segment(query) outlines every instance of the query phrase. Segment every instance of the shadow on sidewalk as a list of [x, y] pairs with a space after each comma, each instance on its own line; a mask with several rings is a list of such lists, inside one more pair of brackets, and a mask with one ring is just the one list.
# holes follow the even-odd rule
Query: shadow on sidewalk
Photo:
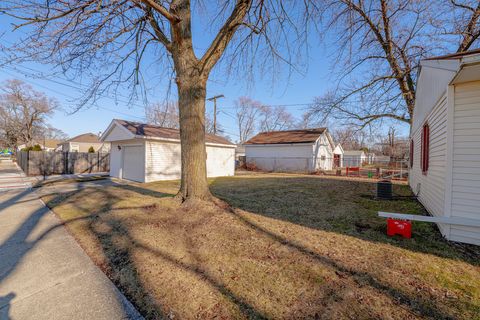
[[[7, 278], [12, 276], [30, 251], [50, 234], [54, 230], [64, 227], [64, 223], [58, 223], [53, 225], [45, 231], [33, 239], [29, 239], [41, 221], [46, 215], [50, 214], [50, 210], [42, 203], [40, 207], [35, 210], [21, 223], [19, 227], [6, 238], [0, 245], [0, 288]], [[0, 205], [0, 222], [2, 219], [2, 214], [13, 206], [33, 201], [40, 201], [33, 190], [23, 190], [9, 198]], [[0, 319], [9, 319], [9, 314], [12, 308], [12, 302], [18, 294], [14, 291], [12, 291], [4, 296], [0, 296]], [[120, 296], [117, 296], [118, 300], [118, 305], [123, 307], [125, 316], [132, 315], [132, 311], [127, 304]], [[23, 214], [18, 214], [18, 219], [23, 219], [25, 211], [17, 210]], [[36, 281], [43, 281], [40, 277]], [[8, 193], [15, 193], [13, 190]]]

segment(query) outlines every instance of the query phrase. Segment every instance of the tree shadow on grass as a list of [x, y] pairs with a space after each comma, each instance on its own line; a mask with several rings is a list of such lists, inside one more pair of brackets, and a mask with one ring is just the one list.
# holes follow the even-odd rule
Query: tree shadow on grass
[[[252, 297], [243, 298], [225, 285], [220, 278], [209, 271], [213, 266], [205, 263], [201, 253], [195, 250], [195, 239], [186, 238], [188, 245], [193, 249], [188, 251], [195, 262], [187, 263], [177, 258], [165, 249], [150, 246], [133, 237], [129, 228], [124, 222], [111, 214], [117, 210], [139, 209], [144, 211], [146, 205], [118, 207], [113, 206], [120, 200], [115, 193], [107, 190], [84, 190], [84, 196], [88, 196], [88, 192], [96, 193], [102, 192], [108, 200], [106, 206], [100, 210], [92, 212], [91, 207], [78, 204], [84, 215], [78, 219], [88, 221], [88, 229], [98, 240], [105, 258], [106, 264], [101, 267], [122, 290], [144, 313], [149, 318], [160, 318], [168, 315], [168, 306], [161, 306], [155, 299], [151, 298], [149, 291], [145, 288], [133, 255], [133, 250], [140, 250], [148, 253], [170, 264], [183, 271], [193, 275], [213, 288], [229, 301], [236, 305], [244, 316], [250, 318], [266, 318], [266, 315], [254, 307], [255, 302]], [[411, 311], [419, 317], [442, 319], [454, 318], [454, 315], [448, 313], [433, 301], [426, 300], [420, 294], [408, 293], [383, 282], [368, 272], [355, 270], [327, 256], [318, 253], [294, 241], [267, 229], [247, 217], [237, 210], [232, 210], [233, 216], [247, 228], [255, 231], [256, 237], [267, 237], [280, 245], [296, 251], [303, 255], [311, 258], [319, 264], [333, 269], [340, 274], [353, 280], [359, 287], [368, 286], [383, 295], [389, 297], [396, 303]], [[268, 206], [259, 212], [270, 217], [320, 229], [332, 231], [333, 227], [325, 226], [314, 217], [306, 216], [303, 220], [294, 219], [290, 221], [290, 217], [278, 216], [280, 209], [268, 210], [272, 202], [267, 195], [269, 190], [247, 187], [248, 197], [235, 198], [232, 204], [236, 204], [238, 200], [243, 200], [245, 207], [258, 208], [255, 203], [260, 202], [265, 196], [269, 199], [264, 203]], [[135, 186], [129, 186], [122, 189], [150, 196], [167, 197], [172, 195]], [[342, 293], [342, 287], [327, 293], [322, 301], [315, 301], [324, 304], [343, 303], [334, 300]], [[231, 185], [219, 184], [214, 190], [219, 195], [218, 188], [225, 187], [225, 200], [234, 193], [235, 184]], [[292, 196], [300, 199], [311, 195], [302, 193], [301, 185], [305, 181], [298, 181], [299, 187], [291, 189]], [[282, 194], [276, 194], [275, 201], [283, 201]], [[66, 220], [65, 224], [69, 225], [77, 219]], [[284, 185], [290, 181], [283, 180], [279, 183]], [[368, 237], [364, 240], [376, 241]], [[365, 218], [372, 218], [367, 214]], [[246, 209], [253, 212], [256, 210]]]
[[[168, 306], [163, 307], [153, 298], [151, 294], [144, 286], [132, 254], [134, 250], [141, 250], [165, 261], [184, 271], [193, 275], [213, 288], [228, 300], [237, 306], [243, 315], [248, 318], [265, 319], [264, 315], [247, 302], [236, 295], [200, 265], [189, 264], [181, 261], [166, 251], [158, 248], [153, 248], [140, 242], [132, 237], [129, 228], [125, 226], [121, 219], [115, 217], [110, 213], [114, 211], [137, 209], [149, 211], [153, 209], [151, 205], [140, 206], [113, 207], [116, 202], [120, 200], [114, 193], [104, 190], [93, 190], [89, 192], [104, 193], [108, 203], [96, 212], [92, 212], [90, 207], [84, 207], [80, 205], [76, 208], [81, 210], [86, 215], [64, 221], [64, 225], [68, 226], [73, 223], [81, 221], [86, 222], [89, 231], [101, 245], [106, 264], [99, 266], [120, 289], [139, 309], [146, 318], [151, 319], [165, 318], [169, 315]], [[145, 191], [138, 187], [130, 186], [119, 186], [119, 188], [151, 196], [150, 190]], [[165, 197], [173, 195], [154, 192], [158, 196]], [[84, 190], [84, 196], [88, 196], [88, 190]]]
[[[439, 319], [449, 319], [455, 317], [451, 314], [447, 313], [443, 308], [439, 308], [434, 302], [417, 295], [405, 292], [381, 281], [368, 272], [358, 271], [343, 265], [339, 262], [328, 257], [317, 253], [295, 242], [270, 231], [250, 220], [235, 210], [230, 212], [243, 224], [248, 228], [252, 229], [260, 236], [265, 236], [282, 245], [295, 250], [302, 254], [312, 258], [319, 263], [334, 269], [338, 273], [350, 278], [360, 287], [367, 286], [372, 288], [381, 294], [390, 297], [392, 300], [410, 310], [418, 316]], [[121, 237], [126, 237], [123, 242], [131, 242], [135, 247], [148, 252], [170, 263], [183, 270], [198, 276], [200, 280], [208, 283], [229, 300], [239, 307], [242, 313], [249, 318], [265, 318], [266, 316], [258, 311], [247, 301], [238, 297], [235, 293], [228, 289], [207, 270], [212, 266], [202, 265], [202, 255], [193, 249], [195, 246], [194, 239], [187, 238], [186, 240], [192, 249], [189, 253], [195, 262], [193, 263], [186, 263], [177, 259], [166, 251], [158, 248], [154, 248], [135, 241], [128, 234], [128, 230], [120, 231]], [[337, 292], [326, 296], [324, 303], [326, 304], [335, 302], [327, 302], [342, 293]], [[137, 192], [142, 188], [129, 188], [129, 190]], [[105, 248], [112, 247], [109, 243]], [[112, 258], [118, 259], [115, 254]], [[109, 223], [122, 223], [110, 221]], [[152, 195], [147, 192], [142, 194]], [[193, 224], [190, 228], [196, 228]], [[113, 263], [117, 264], [120, 262], [116, 261]], [[113, 231], [119, 228], [112, 228]], [[341, 292], [341, 287], [337, 289]]]
[[311, 250], [300, 244], [296, 243], [262, 227], [236, 211], [236, 210], [231, 211], [236, 218], [247, 226], [255, 230], [259, 233], [285, 246], [295, 250], [314, 259], [319, 263], [333, 268], [336, 272], [352, 278], [359, 287], [367, 285], [379, 292], [392, 298], [392, 300], [406, 307], [419, 316], [435, 319], [452, 319], [456, 317], [444, 312], [436, 305], [432, 301], [426, 300], [419, 296], [415, 296], [404, 292], [378, 280], [368, 272], [357, 271], [353, 269], [344, 266], [338, 262], [328, 257], [319, 254]]
[[[217, 179], [211, 186], [213, 194], [237, 208], [271, 218], [277, 219], [315, 229], [333, 232], [355, 237], [367, 241], [384, 243], [412, 251], [436, 255], [440, 257], [460, 260], [476, 266], [480, 265], [480, 247], [472, 245], [451, 242], [443, 238], [438, 228], [435, 224], [423, 222], [413, 222], [413, 234], [412, 239], [405, 239], [398, 237], [387, 237], [386, 232], [386, 219], [377, 217], [377, 211], [384, 211], [415, 214], [426, 214], [425, 210], [417, 200], [405, 198], [400, 200], [376, 200], [374, 196], [375, 184], [370, 182], [332, 180], [305, 176], [307, 177], [276, 177]], [[411, 193], [407, 186], [395, 186], [393, 190], [404, 196]]]

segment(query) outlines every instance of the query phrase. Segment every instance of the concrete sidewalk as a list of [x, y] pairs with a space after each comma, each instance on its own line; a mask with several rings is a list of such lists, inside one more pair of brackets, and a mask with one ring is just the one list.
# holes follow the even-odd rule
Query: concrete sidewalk
[[[0, 319], [142, 319], [137, 311], [102, 272], [97, 268], [53, 213], [38, 198], [35, 192], [29, 188], [11, 190], [0, 192]], [[12, 169], [0, 163], [0, 174]]]
[[23, 172], [14, 162], [2, 160], [0, 163], [0, 192], [6, 190], [31, 188], [33, 179], [25, 176]]

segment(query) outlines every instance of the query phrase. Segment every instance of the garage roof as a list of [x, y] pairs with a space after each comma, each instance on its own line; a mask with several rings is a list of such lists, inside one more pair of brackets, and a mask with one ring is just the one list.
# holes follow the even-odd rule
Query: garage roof
[[480, 48], [476, 49], [475, 49], [468, 51], [450, 54], [440, 56], [432, 57], [423, 60], [442, 60], [459, 59], [465, 56], [476, 54], [479, 54], [480, 52]]
[[74, 137], [63, 142], [58, 143], [60, 144], [68, 142], [90, 143], [101, 143], [98, 136], [92, 133], [86, 133]]
[[[114, 122], [122, 126], [132, 133], [136, 136], [141, 136], [159, 138], [171, 139], [176, 140], [180, 140], [180, 131], [177, 129], [167, 128], [149, 124], [135, 122], [124, 120], [115, 119]], [[206, 142], [211, 143], [229, 145], [233, 145], [231, 142], [224, 138], [216, 135], [210, 134], [206, 134]]]
[[320, 135], [326, 131], [326, 128], [317, 128], [313, 129], [293, 130], [282, 131], [278, 131], [264, 132], [258, 134], [244, 143], [248, 145], [259, 144], [281, 144], [304, 143], [312, 143], [316, 142]]

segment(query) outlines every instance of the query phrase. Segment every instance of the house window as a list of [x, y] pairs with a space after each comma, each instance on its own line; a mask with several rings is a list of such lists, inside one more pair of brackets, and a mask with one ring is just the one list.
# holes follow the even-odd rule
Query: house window
[[423, 126], [421, 140], [421, 166], [422, 172], [425, 176], [427, 174], [429, 166], [429, 138], [430, 132], [428, 123]]
[[410, 164], [410, 168], [413, 168], [414, 156], [414, 142], [412, 138], [410, 141], [410, 148], [409, 152], [410, 156], [409, 158]]

